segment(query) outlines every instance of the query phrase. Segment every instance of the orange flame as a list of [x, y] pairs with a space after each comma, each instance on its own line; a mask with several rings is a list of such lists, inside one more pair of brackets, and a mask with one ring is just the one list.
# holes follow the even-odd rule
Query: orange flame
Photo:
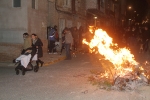
[[[111, 61], [109, 62], [113, 63], [115, 72], [115, 76], [123, 76], [133, 71], [131, 66], [133, 66], [139, 64], [135, 61], [134, 56], [135, 55], [131, 54], [130, 50], [129, 50], [126, 48], [119, 48], [118, 49], [117, 44], [114, 44], [112, 38], [110, 37], [109, 36], [106, 32], [101, 29], [97, 29], [99, 30], [96, 30], [93, 38], [90, 42], [87, 42], [86, 39], [83, 39], [83, 43], [87, 45], [89, 45], [90, 49], [92, 49], [96, 47], [98, 48], [98, 52], [106, 58], [104, 59]], [[105, 75], [103, 76], [107, 75], [105, 71]], [[115, 50], [112, 48], [115, 47]], [[130, 68], [129, 66], [130, 64]]]

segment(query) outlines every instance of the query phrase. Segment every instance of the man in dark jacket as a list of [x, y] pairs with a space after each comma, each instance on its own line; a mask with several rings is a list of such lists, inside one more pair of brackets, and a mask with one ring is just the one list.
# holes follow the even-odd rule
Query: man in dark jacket
[[55, 52], [56, 52], [55, 45], [55, 40], [56, 42], [55, 35], [55, 29], [53, 28], [51, 28], [49, 32], [49, 39], [50, 43], [49, 50], [49, 54], [51, 54]]

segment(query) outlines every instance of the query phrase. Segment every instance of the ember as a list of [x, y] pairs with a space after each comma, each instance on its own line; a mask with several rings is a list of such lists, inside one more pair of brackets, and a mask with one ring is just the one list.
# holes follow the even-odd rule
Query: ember
[[96, 30], [93, 39], [89, 42], [87, 42], [86, 39], [83, 39], [83, 43], [89, 46], [91, 52], [95, 52], [96, 50], [97, 49], [99, 53], [105, 57], [105, 60], [107, 60], [113, 64], [113, 65], [114, 66], [105, 68], [105, 72], [98, 75], [97, 74], [95, 80], [100, 80], [101, 82], [107, 80], [107, 81], [109, 80], [112, 85], [111, 89], [127, 90], [125, 89], [130, 90], [134, 89], [137, 87], [144, 84], [145, 85], [149, 83], [149, 80], [150, 78], [148, 74], [144, 68], [137, 62], [136, 62], [133, 54], [131, 54], [130, 50], [126, 48], [119, 48], [117, 44], [114, 44], [112, 39], [106, 32], [101, 29], [97, 29], [99, 30]]

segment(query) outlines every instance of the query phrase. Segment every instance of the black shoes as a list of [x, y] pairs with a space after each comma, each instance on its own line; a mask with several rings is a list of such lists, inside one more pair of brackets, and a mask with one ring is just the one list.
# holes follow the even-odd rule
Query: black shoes
[[34, 67], [34, 72], [38, 72], [39, 68], [37, 65]]
[[36, 61], [37, 66], [39, 66], [39, 62], [40, 63], [40, 67], [42, 67], [44, 63], [43, 61], [39, 60]]

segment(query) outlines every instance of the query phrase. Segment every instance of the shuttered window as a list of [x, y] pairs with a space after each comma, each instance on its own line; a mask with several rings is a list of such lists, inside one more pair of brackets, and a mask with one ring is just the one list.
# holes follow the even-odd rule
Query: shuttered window
[[21, 0], [13, 0], [13, 7], [21, 7]]
[[71, 8], [71, 0], [64, 0], [64, 7], [66, 7]]

